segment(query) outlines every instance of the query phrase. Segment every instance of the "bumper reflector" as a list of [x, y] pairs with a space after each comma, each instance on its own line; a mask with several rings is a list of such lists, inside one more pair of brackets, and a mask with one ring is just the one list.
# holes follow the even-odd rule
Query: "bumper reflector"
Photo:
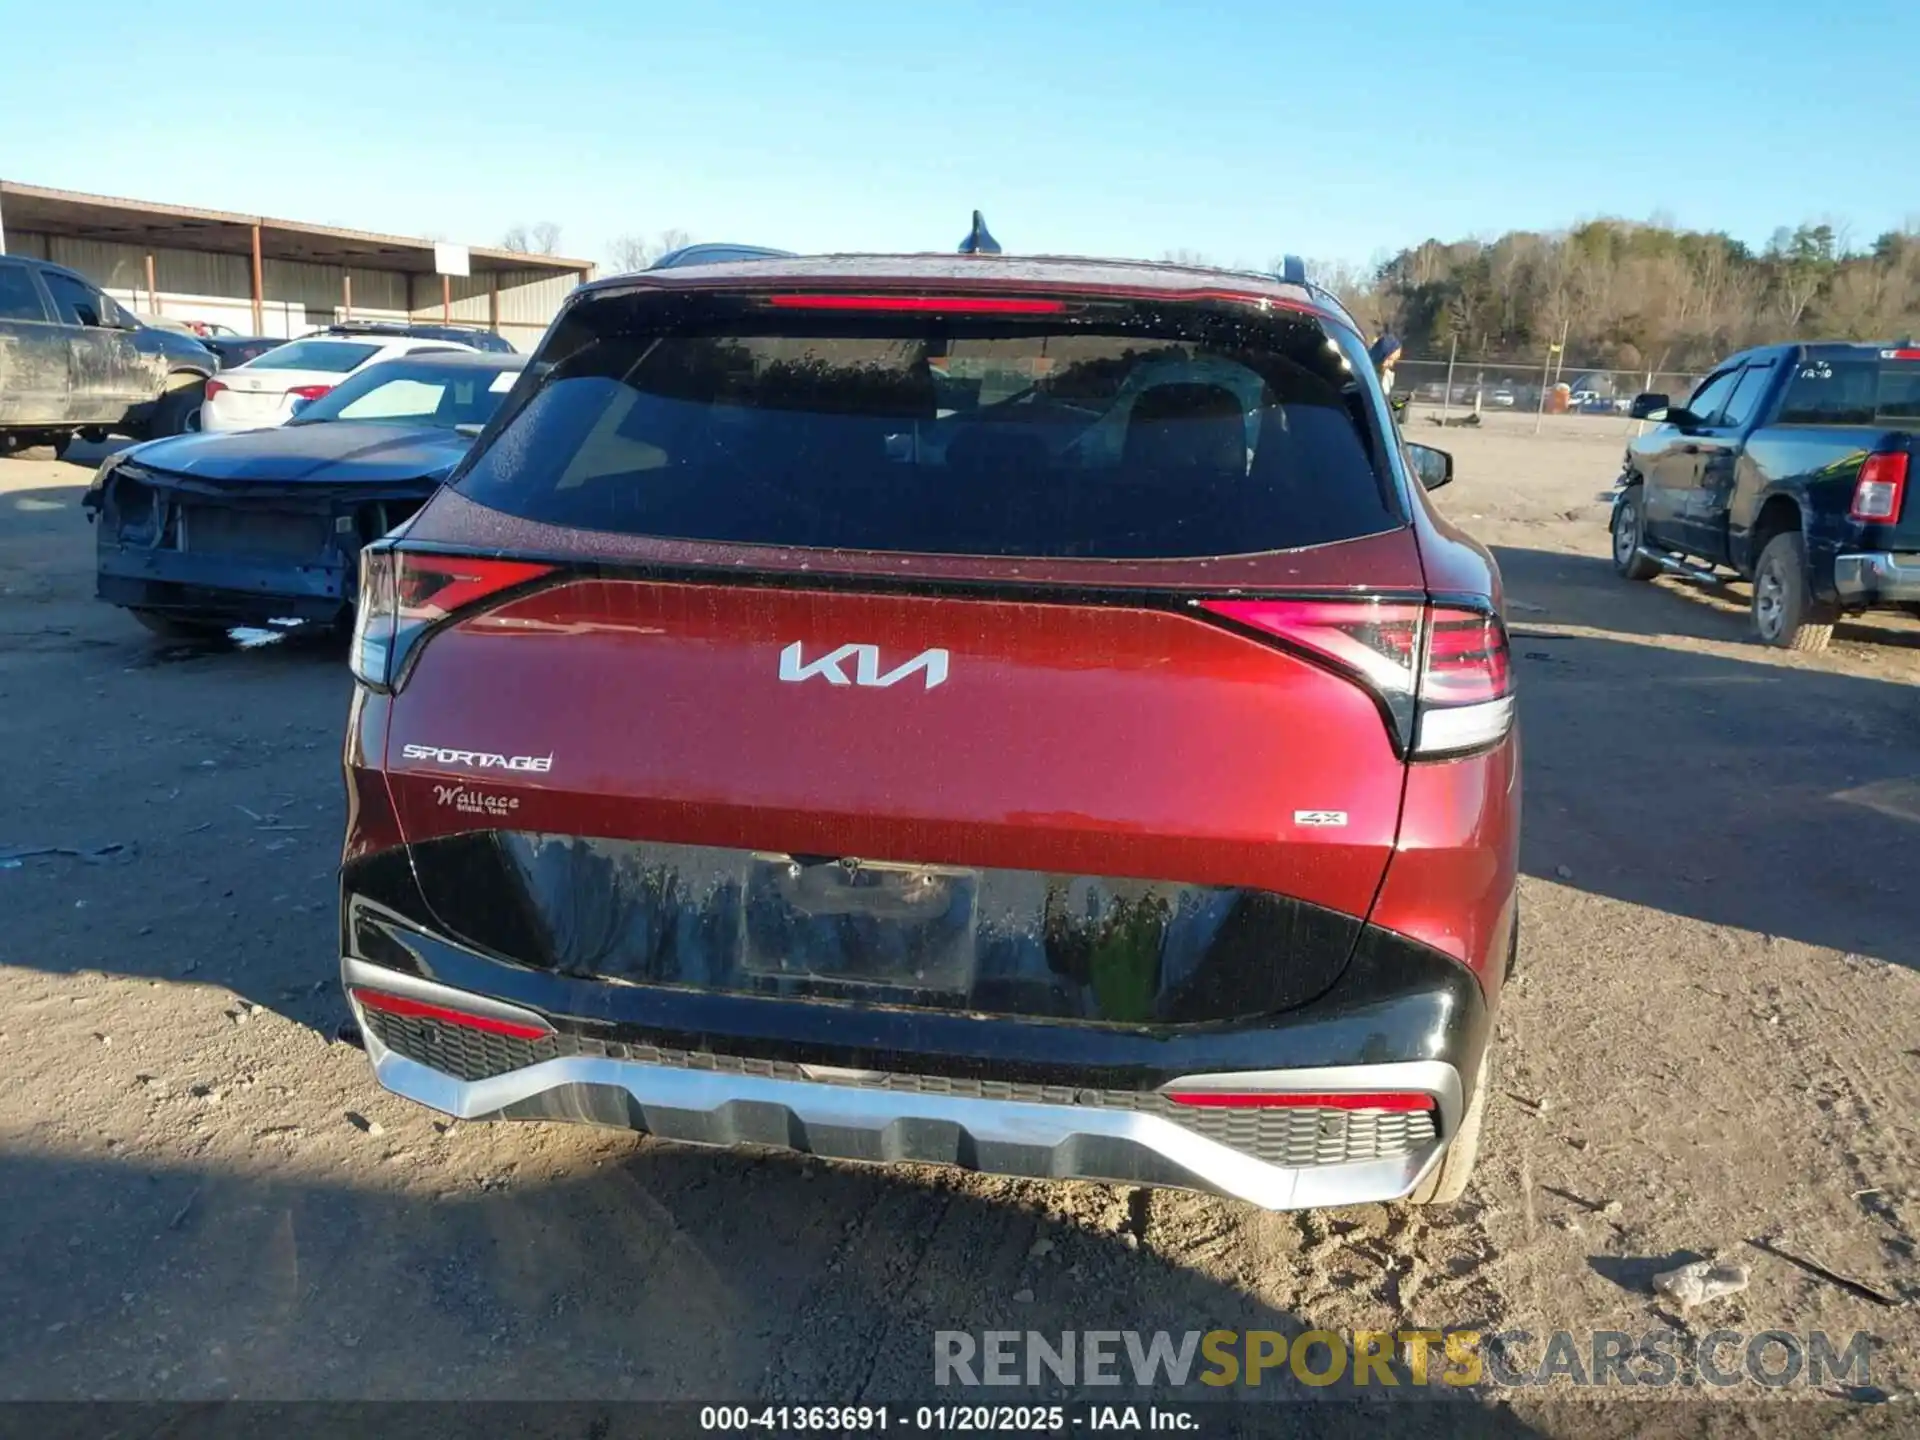
[[1374, 1109], [1399, 1112], [1433, 1110], [1436, 1106], [1433, 1096], [1416, 1092], [1370, 1092], [1332, 1093], [1191, 1090], [1163, 1092], [1176, 1104], [1200, 1107], [1235, 1108], [1309, 1107], [1353, 1110]]
[[352, 992], [356, 1000], [364, 1007], [404, 1017], [425, 1019], [522, 1040], [543, 1040], [553, 1033], [549, 1029], [494, 1017], [459, 1011], [380, 991], [355, 987]]

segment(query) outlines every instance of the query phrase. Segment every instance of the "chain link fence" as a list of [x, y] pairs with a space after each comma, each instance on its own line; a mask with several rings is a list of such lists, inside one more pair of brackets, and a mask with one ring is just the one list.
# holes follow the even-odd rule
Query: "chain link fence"
[[1631, 401], [1638, 394], [1651, 391], [1683, 398], [1702, 377], [1694, 372], [1601, 370], [1559, 362], [1530, 364], [1454, 357], [1403, 359], [1395, 369], [1394, 394], [1410, 396], [1414, 405], [1426, 414], [1459, 421], [1467, 416], [1511, 415], [1539, 419], [1543, 425], [1568, 416], [1617, 417], [1629, 430], [1637, 424], [1627, 417]]

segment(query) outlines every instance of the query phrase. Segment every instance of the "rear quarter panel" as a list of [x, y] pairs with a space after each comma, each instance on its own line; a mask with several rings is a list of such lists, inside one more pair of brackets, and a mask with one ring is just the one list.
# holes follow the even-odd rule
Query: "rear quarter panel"
[[[1521, 741], [1518, 728], [1500, 745], [1478, 756], [1409, 765], [1400, 825], [1392, 858], [1370, 918], [1374, 924], [1413, 938], [1455, 959], [1474, 972], [1491, 1000], [1502, 982], [1515, 913], [1522, 808]], [[1504, 586], [1492, 552], [1447, 520], [1424, 491], [1415, 490], [1416, 528], [1429, 591], [1437, 598], [1483, 596], [1504, 616]]]
[[1498, 610], [1504, 610], [1504, 587], [1496, 560], [1488, 548], [1448, 519], [1425, 490], [1414, 484], [1411, 489], [1416, 540], [1426, 588], [1434, 595], [1484, 596]]

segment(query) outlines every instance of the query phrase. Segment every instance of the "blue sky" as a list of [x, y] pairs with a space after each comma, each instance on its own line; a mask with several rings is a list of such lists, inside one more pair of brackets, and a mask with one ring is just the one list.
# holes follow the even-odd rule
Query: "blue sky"
[[514, 221], [558, 221], [565, 252], [600, 259], [611, 236], [679, 227], [703, 237], [818, 249], [949, 249], [978, 205], [1009, 250], [1152, 256], [1187, 247], [1228, 263], [1262, 263], [1283, 251], [1360, 261], [1422, 239], [1549, 228], [1601, 215], [1662, 218], [1763, 243], [1775, 225], [1830, 218], [1863, 242], [1919, 213], [1920, 88], [1902, 80], [1904, 58], [1920, 53], [1920, 5], [1911, 0], [1514, 3], [1510, 0], [1382, 0], [1358, 6], [1285, 0], [1080, 0], [655, 4], [640, 0], [403, 0], [154, 10], [149, 3], [11, 6], [0, 105], [0, 176], [33, 183], [488, 244]]

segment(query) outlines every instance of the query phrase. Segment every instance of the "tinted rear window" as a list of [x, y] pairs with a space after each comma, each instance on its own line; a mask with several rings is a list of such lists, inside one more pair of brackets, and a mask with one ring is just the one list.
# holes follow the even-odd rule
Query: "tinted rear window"
[[1862, 425], [1920, 420], [1920, 361], [1893, 360], [1870, 356], [1840, 358], [1812, 356], [1797, 365], [1781, 409], [1779, 423]]
[[618, 294], [575, 304], [534, 361], [542, 381], [514, 399], [509, 417], [458, 484], [476, 502], [550, 524], [680, 539], [895, 552], [1113, 558], [1187, 557], [1291, 548], [1381, 532], [1399, 525], [1356, 340], [1303, 315], [1173, 304], [1090, 303], [1044, 318], [778, 309], [740, 296], [669, 300]]
[[247, 363], [253, 369], [292, 369], [341, 374], [348, 373], [380, 350], [378, 345], [333, 341], [300, 340], [288, 343], [259, 356]]

